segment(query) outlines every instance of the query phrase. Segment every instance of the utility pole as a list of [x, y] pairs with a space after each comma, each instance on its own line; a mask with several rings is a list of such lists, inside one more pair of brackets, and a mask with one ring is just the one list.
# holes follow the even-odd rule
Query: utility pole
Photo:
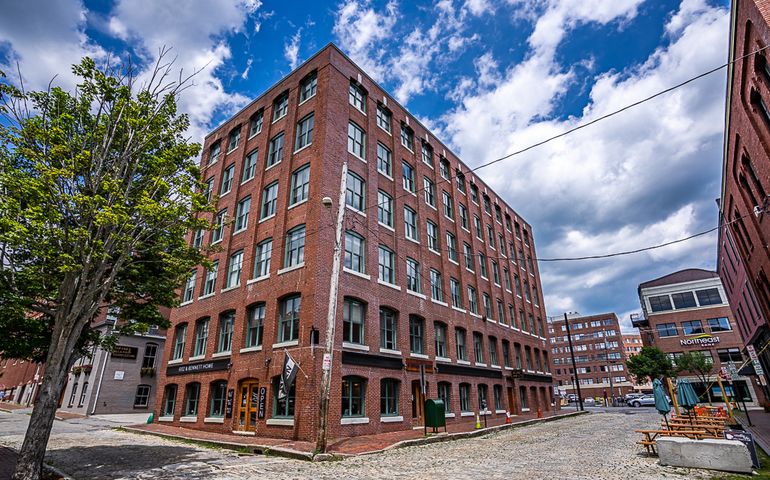
[[319, 424], [316, 449], [320, 453], [325, 453], [327, 446], [327, 433], [328, 415], [332, 376], [333, 354], [336, 320], [336, 310], [338, 293], [340, 270], [342, 232], [344, 216], [345, 204], [347, 169], [347, 162], [344, 162], [342, 168], [336, 225], [332, 272], [330, 280], [329, 299], [327, 315], [327, 324], [325, 336], [325, 348], [322, 363], [322, 369]]
[[583, 401], [581, 392], [580, 387], [576, 364], [573, 347], [571, 336], [569, 323], [568, 319], [568, 315], [565, 311], [564, 317], [569, 346], [574, 377], [577, 393], [580, 410], [583, 411], [584, 409]]

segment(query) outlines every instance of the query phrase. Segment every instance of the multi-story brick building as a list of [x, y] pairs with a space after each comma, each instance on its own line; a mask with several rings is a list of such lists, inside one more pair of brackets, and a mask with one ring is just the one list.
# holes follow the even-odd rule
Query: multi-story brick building
[[626, 358], [627, 358], [640, 352], [643, 345], [640, 333], [635, 333], [627, 334], [625, 333], [621, 335], [623, 347]]
[[30, 405], [35, 402], [44, 373], [44, 364], [24, 360], [0, 358], [0, 400], [15, 403], [26, 405]]
[[[578, 381], [580, 385], [581, 393], [584, 397], [599, 397], [618, 398], [632, 390], [633, 386], [627, 376], [625, 363], [626, 355], [623, 347], [619, 321], [615, 313], [608, 313], [586, 316], [574, 312], [567, 315], [571, 335]], [[554, 365], [554, 378], [557, 382], [561, 393], [576, 393], [575, 378], [564, 316], [553, 316], [548, 318], [551, 351]]]
[[[721, 400], [721, 391], [715, 382], [717, 373], [732, 362], [739, 369], [745, 359], [741, 352], [743, 344], [740, 334], [735, 328], [735, 323], [720, 279], [716, 272], [699, 269], [686, 269], [640, 284], [638, 291], [643, 314], [633, 319], [634, 326], [640, 329], [644, 345], [654, 346], [667, 353], [675, 366], [677, 357], [686, 352], [699, 352], [712, 360], [714, 367], [713, 373], [708, 380], [712, 398]], [[740, 376], [732, 382], [734, 393], [747, 402], [756, 402], [756, 395], [751, 378]], [[684, 377], [691, 381], [696, 391], [703, 400], [707, 402], [706, 387], [701, 379], [689, 372], [684, 372]]]
[[770, 189], [770, 98], [770, 52], [765, 50], [770, 43], [770, 5], [767, 1], [747, 0], [733, 0], [729, 58], [734, 62], [729, 65], [724, 140], [722, 188], [720, 202], [720, 232], [717, 270], [721, 278], [745, 346], [747, 355], [759, 354], [755, 370], [761, 373], [759, 380], [765, 391], [770, 381], [770, 326], [768, 322], [770, 318], [770, 256], [767, 249], [770, 238], [770, 229], [768, 193]]
[[[216, 244], [220, 251], [211, 255], [213, 270], [196, 269], [182, 291], [183, 304], [171, 313], [172, 328], [164, 355], [169, 366], [160, 375], [158, 414], [160, 422], [220, 432], [314, 440], [319, 420], [319, 396], [340, 182], [345, 184], [344, 233], [344, 266], [339, 283], [329, 419], [329, 438], [413, 428], [423, 422], [420, 366], [425, 367], [426, 397], [444, 399], [448, 422], [469, 422], [485, 400], [493, 420], [502, 421], [505, 414], [552, 409], [552, 381], [544, 327], [544, 313], [532, 228], [416, 119], [334, 46], [330, 44], [206, 137], [201, 168], [217, 210], [213, 221], [220, 226], [208, 235], [195, 231], [190, 240], [194, 245]], [[302, 368], [286, 401], [278, 398], [279, 376], [287, 352]]]

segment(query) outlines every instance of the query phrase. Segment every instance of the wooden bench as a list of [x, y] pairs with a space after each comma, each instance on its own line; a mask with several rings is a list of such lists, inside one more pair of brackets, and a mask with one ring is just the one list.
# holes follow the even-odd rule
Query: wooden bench
[[704, 430], [689, 429], [691, 430], [679, 429], [674, 430], [668, 429], [655, 430], [647, 429], [638, 429], [634, 431], [643, 434], [643, 439], [635, 443], [643, 445], [649, 454], [657, 455], [655, 448], [657, 437], [662, 436], [685, 437], [695, 439], [701, 439], [711, 436]]

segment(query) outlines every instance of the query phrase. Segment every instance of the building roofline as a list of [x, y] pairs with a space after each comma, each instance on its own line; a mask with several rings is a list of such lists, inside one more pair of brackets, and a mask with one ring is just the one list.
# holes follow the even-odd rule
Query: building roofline
[[[719, 274], [715, 271], [697, 268], [688, 268], [667, 274], [662, 276], [639, 284], [638, 288], [638, 292], [641, 300], [641, 290], [644, 288], [682, 283], [713, 278], [719, 278]], [[698, 278], [687, 279], [678, 281], [672, 281], [668, 283], [662, 281], [668, 278], [683, 274], [686, 272], [703, 272]]]

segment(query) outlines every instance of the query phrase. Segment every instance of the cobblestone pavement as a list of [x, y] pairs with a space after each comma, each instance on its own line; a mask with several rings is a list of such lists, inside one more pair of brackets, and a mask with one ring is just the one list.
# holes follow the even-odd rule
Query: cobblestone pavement
[[[710, 472], [658, 466], [657, 459], [641, 455], [643, 449], [635, 444], [639, 436], [633, 430], [639, 428], [651, 428], [659, 424], [660, 416], [647, 408], [632, 412], [598, 413], [505, 431], [478, 438], [392, 450], [384, 453], [349, 458], [342, 461], [318, 463], [255, 455], [241, 455], [226, 450], [210, 449], [145, 435], [139, 435], [107, 429], [103, 424], [90, 423], [90, 419], [56, 422], [46, 461], [77, 479], [239, 479], [260, 478], [334, 480], [363, 478], [416, 479], [450, 478], [455, 479], [540, 479], [615, 479], [712, 478]], [[0, 414], [0, 444], [18, 448], [23, 437], [26, 415]]]

